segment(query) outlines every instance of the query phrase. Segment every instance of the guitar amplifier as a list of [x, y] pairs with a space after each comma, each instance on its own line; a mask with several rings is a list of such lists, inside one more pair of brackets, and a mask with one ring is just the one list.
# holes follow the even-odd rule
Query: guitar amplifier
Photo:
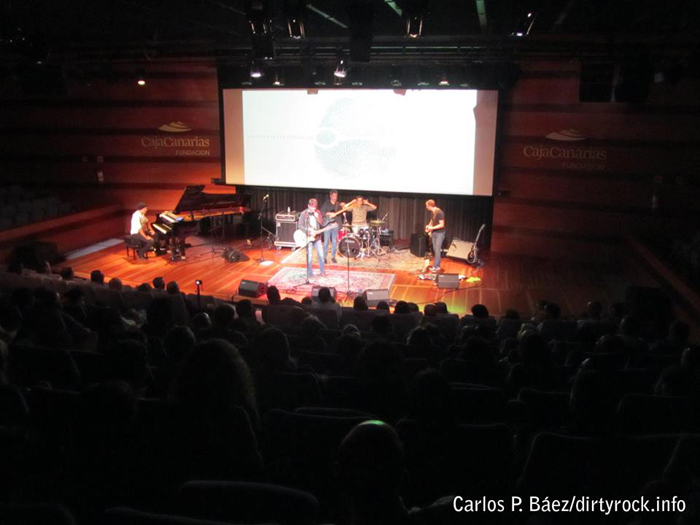
[[277, 213], [275, 217], [276, 223], [276, 238], [274, 245], [278, 247], [288, 247], [295, 248], [296, 244], [293, 237], [294, 233], [297, 229], [297, 225], [299, 214], [300, 213], [292, 211], [293, 212], [283, 212]]
[[412, 233], [410, 240], [410, 253], [418, 257], [424, 257], [427, 251], [429, 250], [427, 242], [427, 236], [424, 234]]
[[454, 238], [448, 248], [446, 256], [457, 259], [468, 260], [474, 245], [474, 243]]
[[388, 246], [391, 251], [394, 247], [394, 230], [381, 230], [380, 235], [380, 246]]

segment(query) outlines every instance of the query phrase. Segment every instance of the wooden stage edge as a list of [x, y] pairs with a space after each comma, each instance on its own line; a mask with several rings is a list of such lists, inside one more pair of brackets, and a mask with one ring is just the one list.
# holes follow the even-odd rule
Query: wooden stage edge
[[[443, 259], [444, 273], [456, 273], [481, 278], [479, 283], [462, 282], [458, 290], [438, 289], [432, 280], [418, 280], [418, 272], [424, 259], [416, 258], [416, 270], [370, 270], [354, 266], [353, 270], [391, 273], [396, 276], [389, 297], [394, 301], [403, 300], [423, 305], [443, 300], [451, 312], [462, 314], [469, 312], [473, 304], [485, 304], [492, 315], [500, 316], [509, 308], [514, 308], [524, 317], [531, 315], [539, 298], [560, 303], [563, 315], [580, 315], [588, 300], [600, 300], [606, 305], [621, 299], [618, 288], [609, 286], [612, 281], [628, 280], [619, 267], [569, 262], [486, 253], [482, 252], [487, 258], [483, 267], [476, 269], [460, 261]], [[258, 263], [260, 248], [242, 241], [228, 242], [227, 246], [237, 248], [250, 259], [231, 264], [223, 259], [220, 252], [221, 245], [215, 245], [208, 239], [195, 237], [188, 240], [194, 246], [187, 251], [187, 260], [174, 262], [168, 256], [154, 257], [151, 253], [148, 260], [135, 260], [126, 254], [124, 244], [120, 244], [66, 261], [63, 265], [72, 267], [79, 277], [89, 278], [91, 270], [101, 269], [107, 280], [117, 277], [125, 284], [135, 286], [145, 282], [151, 283], [155, 277], [163, 277], [166, 282], [176, 281], [184, 293], [196, 293], [195, 280], [203, 281], [201, 293], [237, 302], [239, 285], [242, 279], [266, 282], [282, 268], [287, 266], [300, 267], [305, 265], [282, 263], [283, 259], [291, 253], [290, 249], [264, 249], [263, 255], [271, 264], [264, 267]], [[344, 290], [338, 290], [338, 299], [341, 305], [351, 305], [353, 300], [345, 297]], [[338, 257], [339, 265], [327, 265], [329, 269], [345, 270], [344, 258]], [[286, 293], [281, 294], [299, 299], [308, 294]], [[265, 296], [253, 301], [257, 304], [266, 304]], [[220, 248], [217, 253], [211, 248]]]

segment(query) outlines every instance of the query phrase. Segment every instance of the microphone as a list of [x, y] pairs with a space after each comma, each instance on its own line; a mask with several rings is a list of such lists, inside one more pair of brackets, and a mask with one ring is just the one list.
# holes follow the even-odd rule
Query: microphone
[[267, 200], [269, 198], [269, 194], [266, 194], [263, 198], [263, 200]]

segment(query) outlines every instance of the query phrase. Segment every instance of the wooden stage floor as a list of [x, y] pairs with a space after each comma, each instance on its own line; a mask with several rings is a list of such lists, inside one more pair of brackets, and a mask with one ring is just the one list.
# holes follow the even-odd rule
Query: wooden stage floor
[[[396, 274], [390, 294], [392, 300], [407, 300], [422, 305], [438, 301], [446, 301], [449, 311], [462, 314], [468, 312], [473, 305], [479, 303], [485, 304], [492, 315], [499, 316], [508, 308], [515, 308], [524, 316], [530, 315], [537, 300], [546, 299], [560, 304], [563, 315], [579, 315], [589, 300], [600, 300], [606, 305], [623, 298], [624, 285], [631, 284], [617, 267], [490, 254], [483, 253], [488, 258], [482, 268], [474, 269], [459, 261], [445, 259], [443, 265], [446, 273], [457, 273], [481, 278], [479, 284], [463, 282], [458, 290], [438, 289], [433, 281], [417, 279], [417, 271], [374, 270]], [[120, 244], [67, 261], [64, 265], [73, 267], [77, 276], [89, 278], [91, 270], [100, 269], [108, 279], [117, 277], [125, 284], [135, 286], [161, 276], [167, 281], [177, 281], [183, 292], [195, 293], [195, 279], [203, 280], [202, 293], [228, 300], [238, 300], [237, 291], [241, 279], [266, 282], [284, 266], [301, 266], [282, 263], [283, 259], [291, 253], [290, 249], [264, 250], [264, 258], [273, 261], [270, 265], [262, 266], [256, 261], [260, 256], [260, 248], [245, 246], [245, 240], [226, 244], [241, 249], [250, 260], [233, 263], [226, 262], [219, 253], [213, 253], [211, 241], [201, 238], [189, 238], [193, 247], [188, 249], [186, 261], [172, 262], [168, 256], [154, 257], [151, 253], [148, 260], [133, 260], [131, 256], [127, 257], [124, 246]], [[345, 258], [339, 257], [337, 266], [328, 264], [328, 268], [344, 269]], [[339, 289], [339, 302], [345, 306], [351, 303]], [[416, 269], [421, 268], [422, 259], [416, 258]], [[304, 295], [284, 294], [299, 298]], [[258, 303], [266, 302], [262, 296]]]

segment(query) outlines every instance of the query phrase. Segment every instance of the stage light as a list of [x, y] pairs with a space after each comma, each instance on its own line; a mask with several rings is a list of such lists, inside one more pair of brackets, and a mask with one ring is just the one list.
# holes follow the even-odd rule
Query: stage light
[[405, 25], [405, 36], [409, 38], [417, 38], [421, 37], [423, 33], [425, 20], [428, 14], [428, 0], [397, 0], [397, 5], [401, 10]]
[[250, 69], [250, 77], [254, 79], [258, 79], [262, 77], [263, 75], [262, 69], [255, 63], [252, 63]]
[[362, 87], [364, 83], [365, 75], [365, 70], [357, 67], [353, 67], [353, 72], [350, 79], [350, 84], [355, 87]]
[[313, 75], [313, 85], [320, 87], [326, 86], [325, 72], [324, 67], [318, 66], [314, 68], [312, 75]]
[[511, 35], [521, 38], [530, 34], [535, 22], [537, 15], [536, 11], [527, 9], [520, 12], [513, 27]]
[[402, 71], [400, 67], [392, 67], [390, 73], [390, 85], [395, 88], [402, 87], [403, 83], [402, 80], [403, 74], [402, 76]]
[[275, 72], [274, 80], [273, 80], [272, 84], [277, 87], [281, 87], [284, 86], [284, 82], [280, 73], [279, 72]]
[[137, 84], [140, 86], [144, 86], [146, 85], [145, 74], [144, 70], [142, 69], [138, 69], [137, 72]]
[[297, 39], [301, 39], [305, 37], [305, 25], [304, 20], [305, 0], [284, 0], [283, 5], [283, 12], [286, 18], [289, 38]]
[[447, 73], [443, 72], [443, 73], [438, 83], [439, 86], [446, 87], [450, 85], [449, 79], [448, 78]]
[[334, 76], [338, 78], [343, 79], [347, 76], [347, 61], [344, 57], [339, 57], [334, 73]]
[[420, 87], [426, 87], [430, 85], [430, 71], [425, 69], [419, 68], [417, 72], [417, 80], [416, 84]]
[[406, 36], [410, 38], [417, 38], [422, 35], [424, 18], [423, 15], [413, 16], [407, 17], [406, 22]]
[[246, 13], [251, 34], [253, 54], [256, 59], [273, 59], [275, 54], [274, 45], [274, 39], [272, 17], [272, 0], [247, 0], [245, 4]]

